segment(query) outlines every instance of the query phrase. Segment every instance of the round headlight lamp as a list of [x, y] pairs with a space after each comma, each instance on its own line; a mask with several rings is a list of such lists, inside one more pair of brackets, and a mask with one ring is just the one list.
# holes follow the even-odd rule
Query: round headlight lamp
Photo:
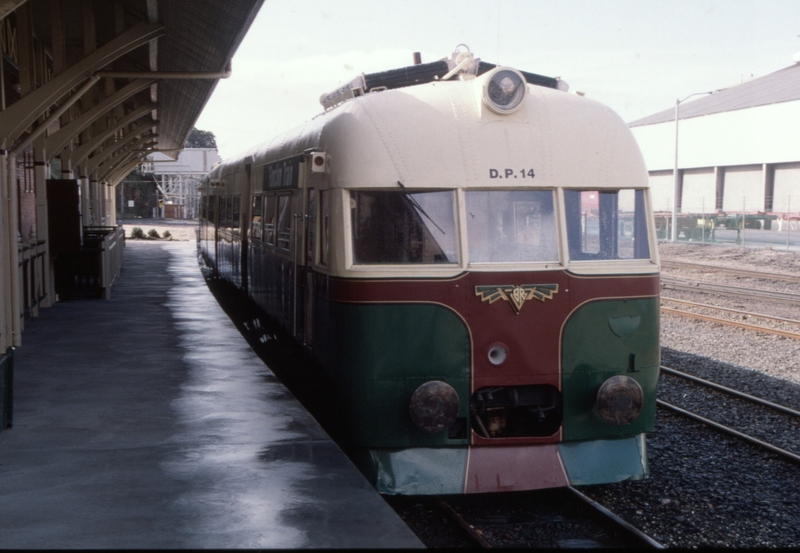
[[503, 344], [496, 343], [491, 346], [488, 352], [487, 356], [490, 363], [495, 366], [499, 366], [505, 362], [507, 358], [507, 351]]
[[483, 88], [483, 101], [494, 112], [500, 114], [507, 114], [512, 113], [521, 107], [527, 91], [526, 81], [521, 73], [514, 69], [501, 67], [493, 70], [489, 73]]
[[428, 433], [436, 433], [444, 431], [454, 424], [457, 418], [459, 409], [459, 396], [453, 387], [442, 381], [429, 381], [418, 387], [412, 395], [409, 406], [409, 412], [412, 420], [417, 427]]
[[607, 422], [616, 426], [622, 426], [632, 423], [641, 413], [644, 398], [642, 388], [636, 380], [624, 375], [617, 375], [608, 379], [601, 385], [597, 395], [596, 404], [600, 416]]

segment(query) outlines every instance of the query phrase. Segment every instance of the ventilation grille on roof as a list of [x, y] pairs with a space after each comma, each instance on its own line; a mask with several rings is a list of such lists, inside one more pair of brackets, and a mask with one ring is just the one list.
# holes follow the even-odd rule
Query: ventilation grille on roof
[[[327, 110], [350, 98], [357, 97], [369, 92], [401, 88], [433, 82], [440, 79], [448, 73], [452, 68], [447, 59], [434, 62], [415, 65], [387, 71], [362, 75], [345, 85], [331, 92], [321, 96], [320, 102]], [[548, 88], [559, 89], [559, 79], [521, 71], [527, 83]], [[478, 60], [477, 71], [473, 68], [470, 73], [481, 75], [498, 66]]]

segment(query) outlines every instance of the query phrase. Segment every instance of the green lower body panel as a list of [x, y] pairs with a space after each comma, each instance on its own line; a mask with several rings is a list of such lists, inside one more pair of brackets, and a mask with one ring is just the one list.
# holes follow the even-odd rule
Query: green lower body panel
[[637, 480], [647, 477], [649, 470], [647, 462], [645, 434], [641, 434], [628, 438], [560, 443], [559, 448], [560, 454], [569, 478], [570, 485], [585, 485], [620, 482], [626, 480]]
[[468, 448], [411, 448], [407, 449], [383, 449], [369, 450], [369, 456], [373, 465], [374, 483], [378, 491], [383, 494], [422, 495], [460, 494], [464, 492], [464, 484], [468, 455]]
[[374, 449], [364, 450], [359, 463], [363, 472], [370, 478], [379, 492], [384, 494], [429, 495], [521, 491], [576, 485], [602, 484], [646, 478], [648, 472], [644, 433], [628, 438], [533, 445], [436, 448]]

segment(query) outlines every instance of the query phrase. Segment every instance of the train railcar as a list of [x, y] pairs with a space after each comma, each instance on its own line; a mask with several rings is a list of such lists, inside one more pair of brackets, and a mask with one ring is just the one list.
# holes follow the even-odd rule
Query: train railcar
[[463, 50], [441, 61], [363, 76], [320, 99], [326, 110], [311, 121], [215, 168], [205, 181], [199, 246], [206, 263], [302, 343], [334, 385], [359, 466], [382, 494], [446, 494], [505, 491], [616, 482], [648, 475], [645, 434], [653, 429], [659, 364], [659, 265], [646, 168], [636, 143], [624, 122], [609, 107], [568, 91], [561, 80], [485, 63]]

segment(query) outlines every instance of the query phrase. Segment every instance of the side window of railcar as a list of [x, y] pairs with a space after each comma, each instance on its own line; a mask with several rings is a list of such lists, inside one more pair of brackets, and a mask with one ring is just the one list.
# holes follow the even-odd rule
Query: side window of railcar
[[262, 209], [262, 198], [259, 194], [253, 197], [251, 233], [251, 238], [261, 240]]
[[317, 212], [316, 214], [317, 203], [316, 199], [317, 197], [315, 189], [312, 188], [308, 190], [307, 207], [307, 222], [306, 227], [307, 231], [306, 254], [306, 262], [313, 265], [315, 257], [316, 237], [316, 230]]
[[470, 263], [527, 262], [558, 261], [558, 248], [553, 196], [553, 191], [549, 190], [526, 191], [522, 190], [492, 190], [490, 191], [469, 191], [465, 193], [466, 203], [469, 259]]
[[278, 200], [277, 237], [277, 248], [284, 250], [289, 250], [291, 238], [291, 197], [288, 195], [279, 195]]
[[232, 216], [231, 225], [233, 230], [235, 234], [238, 234], [238, 230], [240, 225], [240, 195], [233, 196], [232, 209]]
[[226, 228], [227, 222], [226, 220], [227, 216], [227, 196], [219, 196], [219, 228], [223, 229]]
[[320, 265], [327, 266], [329, 258], [330, 240], [330, 191], [324, 189], [320, 194]]
[[457, 263], [458, 259], [454, 202], [454, 192], [450, 190], [433, 192], [425, 191], [408, 192], [399, 191], [367, 191], [363, 192], [351, 191], [353, 262], [357, 264], [412, 264]]
[[277, 197], [274, 194], [265, 196], [264, 207], [264, 241], [270, 245], [275, 245], [275, 233]]
[[564, 195], [570, 258], [574, 260], [644, 259], [650, 258], [644, 190], [625, 189], [621, 190], [565, 190]]

